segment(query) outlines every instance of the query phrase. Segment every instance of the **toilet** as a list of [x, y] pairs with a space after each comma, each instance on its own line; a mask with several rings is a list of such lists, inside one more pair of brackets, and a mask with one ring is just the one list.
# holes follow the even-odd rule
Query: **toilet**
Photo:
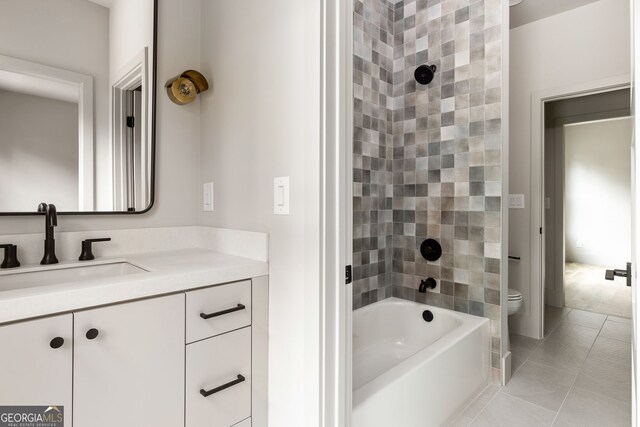
[[522, 295], [520, 291], [513, 289], [508, 289], [508, 315], [510, 316], [518, 312], [522, 306]]
[[[518, 312], [522, 306], [522, 295], [520, 291], [513, 289], [508, 289], [508, 303], [507, 307], [508, 317]], [[507, 349], [511, 350], [509, 334], [508, 332], [506, 343]], [[509, 328], [509, 322], [507, 319], [507, 328]]]

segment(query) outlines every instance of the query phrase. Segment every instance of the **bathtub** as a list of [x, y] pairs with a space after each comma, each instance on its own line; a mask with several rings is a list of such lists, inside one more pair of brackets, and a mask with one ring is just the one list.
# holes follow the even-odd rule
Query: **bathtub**
[[[441, 426], [451, 419], [489, 382], [491, 337], [488, 319], [478, 317], [395, 298], [389, 298], [353, 311], [353, 398], [352, 427], [414, 427]], [[432, 311], [433, 320], [429, 323], [422, 318], [424, 310]]]

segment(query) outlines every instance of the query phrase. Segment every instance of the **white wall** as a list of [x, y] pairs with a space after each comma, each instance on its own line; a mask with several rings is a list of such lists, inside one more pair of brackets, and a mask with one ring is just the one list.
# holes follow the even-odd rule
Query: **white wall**
[[509, 270], [509, 287], [518, 289], [523, 293], [524, 303], [523, 315], [510, 317], [510, 325], [516, 333], [530, 334], [540, 319], [531, 310], [532, 291], [530, 282], [531, 272], [530, 235], [531, 223], [530, 207], [531, 171], [530, 165], [531, 145], [531, 99], [532, 93], [582, 82], [588, 82], [628, 74], [630, 70], [629, 54], [630, 50], [629, 3], [623, 0], [600, 0], [588, 5], [510, 30], [510, 166], [509, 193], [523, 193], [527, 209], [509, 211], [509, 251], [511, 255], [520, 256], [523, 260], [518, 263], [511, 262]]
[[145, 46], [151, 47], [153, 43], [153, 0], [112, 0], [109, 9], [109, 71], [112, 83], [119, 78], [118, 74], [123, 70], [140, 51]]
[[[320, 65], [320, 2], [292, 0], [238, 0], [232, 1], [210, 0], [202, 3], [202, 71], [210, 80], [212, 88], [202, 95], [202, 144], [200, 168], [200, 182], [215, 182], [215, 213], [200, 213], [200, 224], [270, 232], [270, 270], [269, 417], [271, 426], [313, 427], [318, 421], [318, 273], [319, 226], [318, 221], [320, 151], [319, 147]], [[289, 176], [291, 188], [291, 215], [273, 216], [273, 177]]]
[[58, 208], [69, 211], [78, 210], [78, 104], [10, 91], [0, 90], [0, 203], [0, 210], [17, 212], [34, 211], [42, 201], [52, 197], [59, 202]]
[[[157, 106], [157, 146], [156, 203], [150, 213], [141, 215], [77, 216], [64, 216], [59, 219], [58, 231], [92, 230], [189, 225], [196, 225], [199, 196], [197, 169], [199, 162], [199, 101], [181, 107], [174, 104], [167, 98], [163, 85], [166, 80], [185, 69], [200, 67], [200, 27], [199, 22], [200, 0], [159, 0], [159, 34]], [[0, 235], [29, 232], [43, 232], [43, 219], [39, 217], [0, 217]], [[19, 50], [15, 44], [17, 38], [11, 28], [17, 30], [15, 22], [7, 27], [4, 23], [6, 14], [0, 14], [0, 53], [18, 57]], [[36, 34], [24, 34], [26, 44], [33, 46], [47, 43], [48, 37], [44, 28]], [[91, 59], [91, 53], [77, 52], [69, 49], [68, 55]], [[63, 66], [65, 60], [54, 55], [48, 59], [58, 61], [52, 65]], [[0, 0], [0, 10], [4, 10], [10, 0]], [[16, 51], [4, 52], [5, 42]], [[92, 4], [85, 0], [75, 0], [79, 4]], [[46, 15], [48, 8], [43, 6], [41, 14]], [[105, 61], [103, 71], [109, 69]], [[52, 6], [53, 2], [43, 1]], [[72, 18], [70, 25], [75, 25]], [[13, 19], [5, 19], [11, 23]]]
[[[565, 209], [566, 261], [608, 266], [612, 268], [623, 268], [630, 259], [631, 211], [631, 197], [630, 147], [632, 131], [630, 118], [569, 125], [565, 126]], [[582, 247], [578, 247], [578, 242], [582, 242]]]

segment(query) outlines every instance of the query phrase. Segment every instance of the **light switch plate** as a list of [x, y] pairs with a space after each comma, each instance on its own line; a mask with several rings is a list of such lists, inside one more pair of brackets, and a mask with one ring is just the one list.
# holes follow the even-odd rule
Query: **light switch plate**
[[214, 182], [203, 183], [203, 211], [208, 212], [214, 212]]
[[289, 176], [285, 177], [278, 177], [274, 178], [274, 187], [273, 191], [274, 205], [274, 214], [279, 215], [289, 215], [290, 211]]
[[508, 205], [510, 209], [524, 209], [525, 205], [524, 194], [509, 194], [508, 201]]

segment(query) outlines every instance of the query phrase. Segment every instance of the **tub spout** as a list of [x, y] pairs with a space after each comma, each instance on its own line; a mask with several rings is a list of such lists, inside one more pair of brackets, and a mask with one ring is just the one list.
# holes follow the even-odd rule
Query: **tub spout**
[[428, 287], [430, 289], [435, 289], [437, 284], [436, 283], [435, 279], [431, 278], [427, 278], [427, 279], [421, 281], [418, 291], [419, 290], [420, 293], [426, 293]]

